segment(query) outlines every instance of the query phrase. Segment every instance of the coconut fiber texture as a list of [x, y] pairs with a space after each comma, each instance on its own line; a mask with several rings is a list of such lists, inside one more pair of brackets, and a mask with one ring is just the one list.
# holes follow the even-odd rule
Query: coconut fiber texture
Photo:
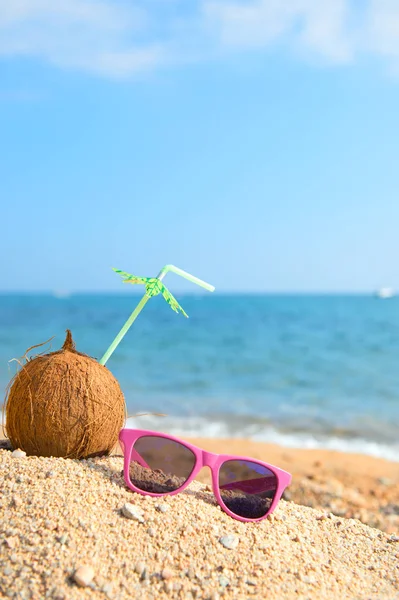
[[99, 364], [95, 359], [76, 351], [71, 333], [68, 329], [66, 339], [61, 350], [29, 359], [20, 369], [9, 384], [5, 402], [6, 432], [14, 448], [20, 448], [29, 455], [80, 458], [109, 454], [117, 442], [119, 430], [123, 427], [126, 417], [124, 396], [116, 379], [106, 367]]

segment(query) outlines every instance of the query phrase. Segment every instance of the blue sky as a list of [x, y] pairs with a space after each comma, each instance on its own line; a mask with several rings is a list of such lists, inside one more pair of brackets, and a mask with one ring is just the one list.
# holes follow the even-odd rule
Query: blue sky
[[[285, 0], [245, 0], [195, 0], [100, 1], [90, 0], [0, 0], [0, 187], [2, 214], [0, 291], [26, 290], [119, 291], [122, 285], [110, 269], [111, 265], [144, 276], [155, 275], [165, 263], [172, 263], [214, 284], [218, 291], [368, 291], [385, 284], [399, 288], [399, 165], [399, 3], [395, 0]], [[171, 276], [171, 289], [192, 291], [190, 284]]]

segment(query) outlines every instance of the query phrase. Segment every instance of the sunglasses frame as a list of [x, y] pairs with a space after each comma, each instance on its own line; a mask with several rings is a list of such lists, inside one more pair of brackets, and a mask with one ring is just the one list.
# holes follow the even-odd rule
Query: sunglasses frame
[[[124, 479], [127, 486], [133, 491], [142, 495], [147, 495], [155, 497], [159, 497], [178, 494], [188, 487], [203, 467], [209, 467], [212, 474], [212, 484], [213, 492], [219, 505], [230, 517], [243, 522], [255, 522], [263, 520], [274, 511], [285, 489], [291, 483], [292, 475], [281, 469], [262, 461], [248, 457], [212, 453], [204, 450], [175, 436], [150, 430], [123, 428], [118, 435], [124, 454]], [[192, 471], [182, 486], [172, 492], [162, 493], [147, 492], [134, 486], [130, 479], [129, 465], [133, 460], [148, 468], [134, 448], [134, 443], [143, 436], [151, 436], [170, 440], [180, 444], [190, 450], [194, 454], [196, 461]], [[264, 516], [252, 519], [240, 516], [229, 510], [222, 500], [219, 489], [219, 472], [221, 467], [225, 462], [231, 460], [251, 462], [266, 468], [276, 476], [277, 482], [277, 488], [270, 508]]]

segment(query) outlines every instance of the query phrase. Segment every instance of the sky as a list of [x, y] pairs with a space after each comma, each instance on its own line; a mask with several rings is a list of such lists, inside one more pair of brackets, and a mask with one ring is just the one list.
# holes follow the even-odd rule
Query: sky
[[[218, 292], [369, 292], [383, 285], [399, 289], [399, 2], [395, 0], [145, 0], [0, 0], [0, 172], [1, 232], [0, 291], [118, 292], [124, 289], [111, 266], [142, 276], [153, 276], [169, 262], [213, 284]], [[197, 292], [193, 285], [170, 274], [171, 290]]]

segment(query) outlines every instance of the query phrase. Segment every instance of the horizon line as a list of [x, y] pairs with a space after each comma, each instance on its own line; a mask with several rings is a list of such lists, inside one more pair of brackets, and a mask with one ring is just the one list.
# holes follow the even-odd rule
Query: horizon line
[[[359, 295], [376, 296], [380, 288], [373, 289], [353, 290], [319, 290], [315, 289], [301, 290], [217, 290], [211, 294], [218, 296], [235, 295]], [[50, 296], [61, 299], [66, 299], [72, 296], [79, 296], [88, 295], [92, 296], [97, 295], [128, 296], [141, 297], [143, 294], [137, 291], [105, 290], [6, 290], [0, 290], [0, 296], [30, 295], [35, 296], [43, 295]], [[174, 293], [186, 296], [208, 296], [207, 292], [186, 290], [174, 290]], [[396, 288], [390, 288], [393, 292], [396, 296]]]

